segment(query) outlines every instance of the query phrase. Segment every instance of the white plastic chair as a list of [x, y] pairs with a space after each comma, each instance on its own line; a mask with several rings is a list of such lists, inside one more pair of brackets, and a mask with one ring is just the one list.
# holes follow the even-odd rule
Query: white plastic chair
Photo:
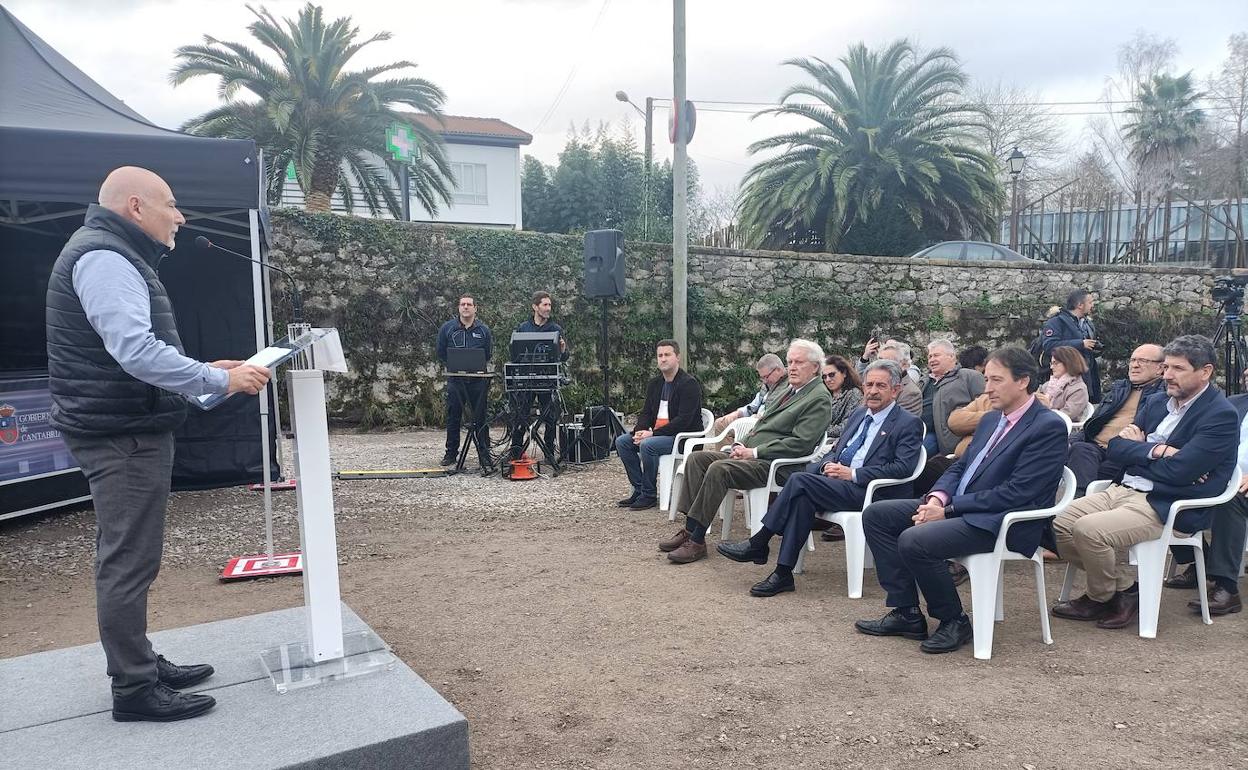
[[1088, 403], [1078, 421], [1074, 421], [1072, 424], [1072, 432], [1075, 430], [1081, 430], [1086, 422], [1094, 413], [1097, 405], [1090, 403]]
[[[1242, 477], [1240, 469], [1236, 464], [1226, 490], [1216, 497], [1182, 500], [1172, 502], [1161, 537], [1131, 546], [1129, 550], [1129, 563], [1136, 566], [1139, 595], [1139, 635], [1144, 638], [1156, 638], [1165, 568], [1170, 545], [1186, 545], [1194, 548], [1202, 617], [1204, 624], [1212, 624], [1208, 605], [1202, 531], [1185, 537], [1176, 536], [1173, 530], [1175, 518], [1182, 510], [1208, 508], [1228, 502], [1237, 493]], [[1068, 563], [1063, 588], [1058, 600], [1067, 601], [1072, 591], [1076, 567]], [[1110, 481], [1094, 481], [1088, 485], [1087, 496], [1105, 491], [1110, 485]]]
[[657, 484], [660, 510], [665, 511], [669, 510], [675, 474], [678, 463], [683, 465], [684, 454], [678, 451], [682, 441], [686, 439], [701, 438], [708, 436], [714, 422], [714, 415], [710, 410], [703, 408], [701, 412], [702, 431], [684, 432], [676, 434], [672, 452], [659, 458], [659, 462]]
[[983, 661], [991, 658], [995, 622], [1003, 622], [1003, 576], [1004, 562], [1013, 560], [1030, 561], [1034, 564], [1043, 643], [1052, 644], [1046, 593], [1043, 555], [1039, 547], [1030, 557], [1007, 549], [1006, 542], [1009, 529], [1015, 523], [1052, 518], [1061, 513], [1074, 498], [1076, 482], [1073, 472], [1068, 468], [1063, 468], [1062, 479], [1059, 485], [1056, 503], [1051, 508], [1010, 512], [1004, 517], [992, 552], [967, 555], [954, 559], [967, 568], [971, 590], [974, 657]]
[[762, 519], [767, 511], [770, 494], [781, 490], [781, 486], [777, 481], [777, 470], [783, 467], [795, 465], [803, 466], [820, 458], [830, 450], [834, 443], [825, 437], [822, 443], [810, 454], [800, 457], [775, 459], [770, 464], [768, 477], [764, 486], [746, 490], [734, 490], [722, 500], [719, 513], [723, 521], [722, 531], [725, 536], [729, 532], [735, 503], [735, 492], [741, 492], [743, 497], [743, 505], [748, 530], [752, 536], [761, 528]]
[[[876, 479], [868, 484], [863, 505], [860, 509], [852, 511], [822, 512], [815, 514], [818, 518], [840, 525], [844, 533], [848, 594], [849, 598], [861, 598], [865, 568], [874, 568], [874, 561], [865, 539], [862, 521], [862, 511], [873, 502], [875, 494], [881, 489], [911, 482], [920, 475], [927, 462], [926, 448], [921, 447], [914, 471], [906, 477], [897, 479]], [[803, 570], [806, 553], [815, 551], [813, 534], [807, 538], [806, 548], [799, 557], [794, 572], [800, 574]]]
[[692, 453], [704, 447], [717, 445], [721, 442], [730, 434], [738, 438], [743, 437], [751, 431], [759, 418], [752, 416], [738, 418], [717, 435], [691, 439], [687, 441], [679, 459], [676, 463], [669, 495], [669, 521], [675, 521], [676, 506], [683, 484], [684, 466], [685, 462]]
[[1073, 423], [1070, 417], [1065, 412], [1058, 410], [1050, 410], [1062, 419], [1065, 424], [1068, 437], [1073, 433]]

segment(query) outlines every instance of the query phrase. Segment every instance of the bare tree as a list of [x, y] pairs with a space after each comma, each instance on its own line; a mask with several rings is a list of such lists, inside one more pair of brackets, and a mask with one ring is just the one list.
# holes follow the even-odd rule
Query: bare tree
[[1018, 146], [1026, 154], [1028, 166], [1041, 169], [1059, 161], [1066, 152], [1065, 134], [1059, 119], [1048, 107], [1040, 104], [1040, 95], [1014, 84], [1007, 84], [999, 81], [975, 85], [969, 95], [969, 101], [981, 109], [986, 118], [981, 134], [985, 148], [996, 158], [1003, 169], [1013, 148]]
[[1124, 136], [1126, 125], [1121, 108], [1135, 101], [1141, 85], [1172, 68], [1178, 53], [1177, 44], [1173, 38], [1163, 38], [1141, 30], [1118, 48], [1118, 72], [1107, 79], [1102, 99], [1106, 113], [1089, 119], [1088, 128], [1093, 146], [1109, 164], [1122, 187], [1136, 194], [1141, 194], [1144, 180], [1139, 162], [1132, 157], [1129, 146]]
[[1235, 266], [1240, 266], [1248, 255], [1245, 251], [1245, 235], [1240, 224], [1242, 220], [1246, 179], [1245, 159], [1248, 123], [1248, 33], [1237, 33], [1230, 36], [1228, 43], [1228, 55], [1219, 73], [1209, 79], [1207, 89], [1211, 100], [1209, 124], [1219, 149], [1225, 148], [1225, 154], [1230, 156], [1230, 174], [1221, 176], [1224, 182], [1229, 175], [1229, 183], [1225, 187], [1228, 196], [1236, 202], [1236, 215], [1231, 215], [1229, 206], [1225, 207], [1228, 215], [1225, 224], [1230, 226], [1236, 238]]

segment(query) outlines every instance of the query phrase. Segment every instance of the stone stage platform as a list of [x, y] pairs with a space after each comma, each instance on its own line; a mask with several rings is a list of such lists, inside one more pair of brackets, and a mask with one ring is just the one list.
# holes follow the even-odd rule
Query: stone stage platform
[[[217, 672], [192, 690], [213, 695], [218, 704], [205, 716], [172, 723], [119, 723], [111, 720], [111, 700], [102, 647], [95, 644], [0, 660], [0, 765], [27, 770], [42, 768], [250, 768], [469, 768], [468, 727], [465, 718], [398, 658], [391, 669], [278, 694], [260, 662], [259, 651], [304, 637], [304, 608], [300, 607], [151, 634], [156, 650], [175, 662], [209, 662]], [[364, 630], [369, 627], [344, 604], [344, 631]]]

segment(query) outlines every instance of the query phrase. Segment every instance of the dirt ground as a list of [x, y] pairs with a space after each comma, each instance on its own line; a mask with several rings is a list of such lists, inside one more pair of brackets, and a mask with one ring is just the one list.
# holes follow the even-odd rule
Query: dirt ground
[[[1033, 583], [1025, 564], [1007, 567], [1004, 622], [997, 625], [992, 661], [974, 661], [969, 647], [950, 656], [924, 656], [913, 641], [859, 636], [852, 621], [884, 613], [882, 593], [869, 572], [862, 600], [847, 599], [841, 545], [820, 543], [794, 593], [758, 600], [746, 592], [770, 568], [734, 563], [716, 555], [694, 565], [671, 566], [654, 545], [674, 528], [659, 511], [623, 512], [612, 504], [627, 491], [623, 471], [613, 462], [529, 483], [465, 477], [335, 483], [343, 599], [390, 643], [401, 658], [468, 717], [475, 768], [853, 767], [1248, 767], [1248, 614], [1231, 615], [1205, 627], [1183, 607], [1191, 593], [1166, 591], [1157, 640], [1053, 618], [1053, 646], [1040, 642]], [[158, 630], [296, 606], [303, 601], [298, 577], [223, 584], [216, 577], [228, 557], [263, 549], [261, 495], [231, 489], [175, 495], [169, 510], [164, 567], [151, 596], [151, 627]], [[90, 509], [0, 523], [0, 658], [96, 641], [91, 561], [95, 523]], [[400, 467], [437, 460], [440, 433], [335, 434], [332, 443], [338, 469]], [[277, 546], [298, 548], [292, 494], [278, 497]], [[1061, 589], [1062, 565], [1048, 566], [1049, 600]], [[737, 522], [731, 539], [745, 536]]]

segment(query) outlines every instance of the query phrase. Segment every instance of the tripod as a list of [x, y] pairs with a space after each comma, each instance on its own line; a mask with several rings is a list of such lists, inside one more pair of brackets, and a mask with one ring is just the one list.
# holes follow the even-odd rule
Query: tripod
[[[563, 404], [560, 392], [557, 388], [512, 391], [507, 394], [507, 434], [511, 441], [510, 453], [511, 459], [517, 460], [524, 456], [530, 445], [536, 444], [548, 461], [555, 477], [562, 472], [562, 464], [557, 445], [558, 441], [557, 426], [563, 411]], [[504, 465], [504, 475], [508, 474], [510, 466]], [[535, 414], [533, 408], [535, 400], [538, 406]]]
[[1213, 339], [1215, 350], [1221, 342], [1223, 349], [1223, 358], [1225, 369], [1225, 391], [1229, 396], [1242, 391], [1243, 371], [1248, 362], [1248, 348], [1244, 341], [1241, 318], [1243, 307], [1243, 297], [1242, 293], [1237, 297], [1232, 297], [1226, 300], [1220, 309], [1222, 317]]

